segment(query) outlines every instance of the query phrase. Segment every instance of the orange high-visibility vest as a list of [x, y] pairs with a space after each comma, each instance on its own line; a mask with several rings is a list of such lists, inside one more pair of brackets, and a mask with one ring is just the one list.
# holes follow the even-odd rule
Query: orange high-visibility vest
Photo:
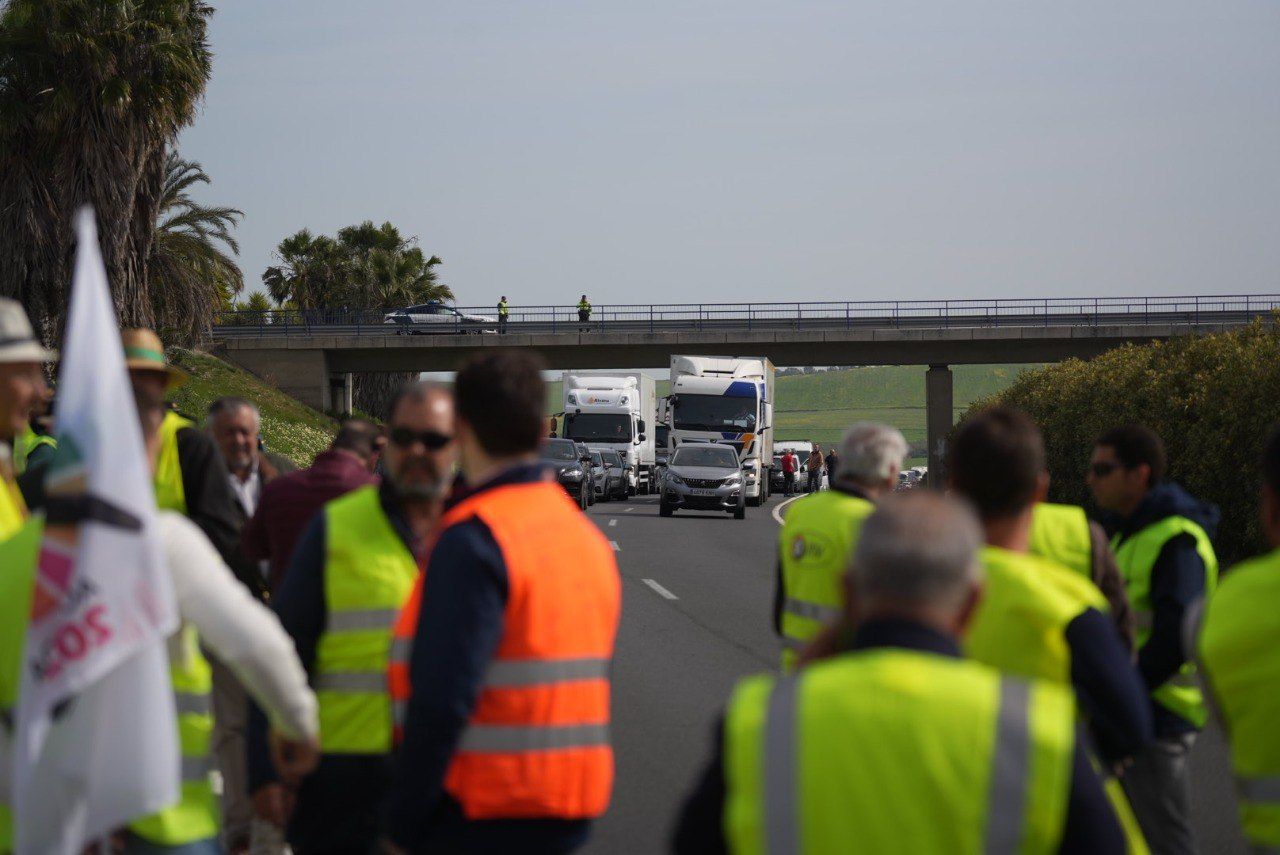
[[[610, 736], [610, 667], [620, 611], [620, 579], [611, 545], [557, 484], [543, 482], [504, 486], [482, 492], [452, 508], [441, 520], [441, 534], [457, 524], [478, 518], [489, 528], [504, 558], [508, 581], [503, 633], [476, 704], [447, 771], [444, 786], [469, 819], [526, 818], [594, 818], [604, 813], [610, 800], [614, 770]], [[407, 660], [419, 618], [423, 577], [419, 579], [395, 627], [388, 676], [398, 740], [411, 691]]]

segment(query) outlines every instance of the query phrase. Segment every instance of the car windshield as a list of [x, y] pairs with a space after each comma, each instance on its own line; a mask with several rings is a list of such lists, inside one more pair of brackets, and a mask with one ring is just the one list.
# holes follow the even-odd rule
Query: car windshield
[[597, 451], [592, 451], [591, 456], [593, 465], [598, 466], [603, 466], [604, 464], [601, 453]]
[[617, 451], [612, 451], [605, 453], [605, 459], [611, 467], [620, 467], [623, 465], [621, 457]]
[[628, 442], [632, 439], [630, 423], [630, 417], [625, 414], [582, 413], [578, 414], [566, 414], [564, 434], [569, 438], [587, 441]]
[[548, 441], [541, 451], [541, 457], [546, 460], [567, 461], [577, 460], [578, 456], [575, 445], [567, 440], [553, 440]]
[[658, 449], [666, 449], [668, 445], [670, 429], [667, 425], [658, 425], [655, 429], [655, 444]]
[[671, 461], [671, 466], [697, 466], [731, 468], [738, 468], [738, 459], [734, 450], [730, 447], [709, 445], [685, 446], [677, 450]]
[[674, 407], [674, 428], [679, 430], [724, 431], [752, 431], [756, 425], [756, 399], [752, 397], [734, 397], [694, 394], [679, 394]]

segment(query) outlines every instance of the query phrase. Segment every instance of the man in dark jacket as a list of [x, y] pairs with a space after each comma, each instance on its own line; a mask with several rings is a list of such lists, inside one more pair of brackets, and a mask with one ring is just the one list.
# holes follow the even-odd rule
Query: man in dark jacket
[[256, 512], [242, 533], [242, 545], [249, 560], [270, 562], [268, 584], [273, 594], [278, 592], [294, 548], [306, 527], [325, 503], [352, 490], [377, 481], [370, 470], [371, 459], [381, 432], [373, 423], [363, 419], [349, 419], [343, 423], [330, 448], [317, 456], [310, 468], [281, 476], [263, 486]]
[[1126, 770], [1122, 782], [1152, 852], [1187, 853], [1194, 851], [1190, 822], [1187, 761], [1196, 734], [1207, 718], [1190, 653], [1184, 647], [1182, 631], [1187, 611], [1198, 599], [1211, 593], [1217, 577], [1217, 562], [1211, 543], [1219, 521], [1218, 508], [1195, 498], [1179, 485], [1165, 480], [1166, 458], [1161, 437], [1142, 425], [1128, 425], [1106, 432], [1095, 444], [1087, 480], [1097, 504], [1110, 514], [1108, 521], [1120, 570], [1125, 579], [1136, 618], [1139, 671], [1150, 693], [1157, 741]]
[[[275, 826], [288, 826], [288, 840], [296, 853], [361, 853], [370, 851], [379, 834], [391, 770], [391, 756], [388, 752], [358, 753], [330, 750], [322, 733], [322, 755], [318, 768], [299, 785], [292, 817], [287, 816], [286, 795], [273, 770], [267, 743], [267, 723], [260, 710], [252, 709], [249, 727], [249, 788], [257, 815]], [[376, 489], [378, 523], [386, 525], [419, 567], [423, 565], [433, 529], [452, 478], [454, 419], [452, 398], [443, 388], [426, 384], [410, 384], [392, 403], [385, 478]], [[313, 685], [317, 684], [318, 657], [322, 639], [330, 635], [329, 618], [333, 610], [327, 585], [330, 540], [327, 512], [314, 516], [297, 544], [274, 605], [283, 626], [292, 638]], [[343, 715], [340, 710], [327, 709], [325, 695], [320, 694], [321, 718]], [[389, 642], [391, 627], [384, 627]]]

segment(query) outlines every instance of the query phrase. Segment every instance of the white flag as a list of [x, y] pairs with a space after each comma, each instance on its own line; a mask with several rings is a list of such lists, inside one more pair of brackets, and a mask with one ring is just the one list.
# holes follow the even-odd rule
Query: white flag
[[164, 639], [178, 627], [176, 606], [158, 542], [153, 489], [91, 210], [84, 209], [78, 214], [76, 263], [60, 375], [56, 425], [59, 446], [46, 483], [50, 495], [82, 493], [93, 502], [97, 512], [75, 526], [46, 526], [25, 646], [13, 748], [12, 786], [17, 853], [78, 853], [86, 842], [178, 800], [181, 765]]

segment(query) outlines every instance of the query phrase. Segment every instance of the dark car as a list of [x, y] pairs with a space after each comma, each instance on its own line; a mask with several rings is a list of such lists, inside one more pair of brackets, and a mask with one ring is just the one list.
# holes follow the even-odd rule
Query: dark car
[[588, 495], [588, 506], [594, 505], [600, 475], [598, 475], [591, 460], [591, 451], [582, 441], [575, 441], [579, 456], [579, 458], [583, 463], [588, 475], [589, 482]]
[[783, 471], [781, 462], [782, 454], [777, 453], [773, 455], [773, 464], [770, 470], [770, 492], [775, 492], [782, 493], [785, 489], [785, 475]]
[[585, 511], [591, 502], [592, 482], [590, 472], [590, 454], [580, 454], [578, 443], [565, 439], [548, 439], [540, 451], [540, 457], [554, 468], [557, 482], [565, 488], [571, 498]]
[[596, 485], [596, 492], [603, 502], [612, 499], [625, 499], [628, 495], [628, 481], [626, 465], [618, 451], [613, 449], [599, 449], [591, 451], [594, 460], [599, 460], [601, 467], [601, 478]]

